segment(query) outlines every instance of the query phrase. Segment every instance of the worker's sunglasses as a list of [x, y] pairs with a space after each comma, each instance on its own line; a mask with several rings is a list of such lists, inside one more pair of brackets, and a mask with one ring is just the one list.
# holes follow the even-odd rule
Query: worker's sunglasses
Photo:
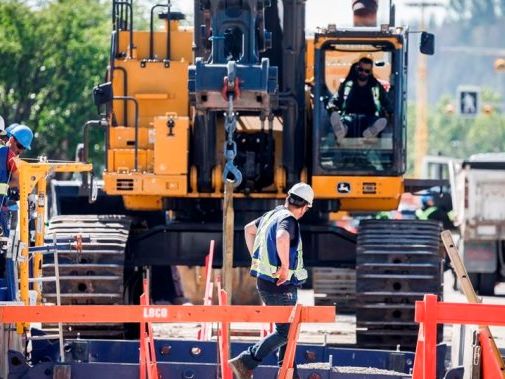
[[357, 67], [357, 71], [359, 72], [363, 72], [364, 73], [369, 74], [371, 73], [371, 69], [365, 69], [361, 67]]
[[18, 142], [16, 140], [15, 144], [16, 142], [16, 147], [20, 150], [25, 150], [25, 147]]

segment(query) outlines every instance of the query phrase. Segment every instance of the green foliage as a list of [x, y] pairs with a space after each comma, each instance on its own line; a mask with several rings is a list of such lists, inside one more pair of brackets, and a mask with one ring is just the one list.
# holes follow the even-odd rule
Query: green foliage
[[[458, 158], [468, 158], [471, 154], [494, 152], [505, 152], [505, 115], [499, 111], [503, 99], [495, 92], [484, 89], [481, 94], [482, 104], [490, 105], [492, 109], [490, 113], [486, 113], [482, 110], [476, 118], [465, 118], [453, 112], [455, 100], [444, 96], [430, 112], [429, 123], [429, 155], [440, 155]], [[408, 114], [408, 123], [409, 127], [408, 140], [408, 164], [409, 172], [413, 172], [412, 170], [414, 163], [415, 106], [410, 104]]]
[[108, 5], [96, 0], [70, 0], [48, 1], [38, 8], [30, 7], [15, 0], [0, 1], [0, 62], [0, 113], [9, 124], [14, 122], [25, 123], [35, 131], [35, 137], [33, 155], [46, 154], [53, 159], [73, 159], [76, 144], [82, 140], [82, 126], [87, 120], [96, 118], [96, 110], [92, 102], [91, 94], [93, 86], [103, 81], [103, 77], [107, 63], [110, 27], [110, 11]]
[[505, 1], [501, 0], [497, 1], [493, 0], [449, 0], [449, 9], [454, 18], [460, 20], [465, 19], [469, 21], [469, 23], [474, 25], [491, 23], [505, 14]]

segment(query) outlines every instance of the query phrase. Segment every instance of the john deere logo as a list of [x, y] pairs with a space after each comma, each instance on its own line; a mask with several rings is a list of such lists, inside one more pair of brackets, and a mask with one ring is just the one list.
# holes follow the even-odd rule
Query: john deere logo
[[339, 182], [337, 186], [337, 192], [340, 193], [350, 193], [351, 191], [351, 186], [349, 183], [345, 182]]

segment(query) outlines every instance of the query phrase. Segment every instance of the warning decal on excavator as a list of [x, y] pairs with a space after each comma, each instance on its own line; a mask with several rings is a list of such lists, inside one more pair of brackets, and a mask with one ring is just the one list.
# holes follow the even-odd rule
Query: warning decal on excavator
[[344, 182], [339, 182], [337, 186], [337, 192], [340, 193], [350, 193], [351, 191], [351, 187], [350, 183]]

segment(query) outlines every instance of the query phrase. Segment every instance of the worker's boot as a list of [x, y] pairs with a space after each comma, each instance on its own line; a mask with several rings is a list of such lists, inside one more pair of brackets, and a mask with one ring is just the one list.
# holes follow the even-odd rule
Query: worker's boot
[[338, 143], [340, 144], [345, 137], [347, 133], [347, 128], [342, 122], [341, 117], [338, 112], [332, 112], [330, 118], [330, 122], [334, 132], [336, 138]]
[[384, 130], [387, 125], [387, 119], [385, 118], [380, 118], [375, 121], [373, 125], [368, 128], [364, 130], [363, 135], [364, 138], [369, 140], [373, 139], [378, 136], [378, 134]]
[[240, 356], [235, 357], [235, 358], [228, 360], [228, 362], [234, 374], [237, 379], [251, 379], [252, 377], [252, 370], [246, 367], [242, 360]]

